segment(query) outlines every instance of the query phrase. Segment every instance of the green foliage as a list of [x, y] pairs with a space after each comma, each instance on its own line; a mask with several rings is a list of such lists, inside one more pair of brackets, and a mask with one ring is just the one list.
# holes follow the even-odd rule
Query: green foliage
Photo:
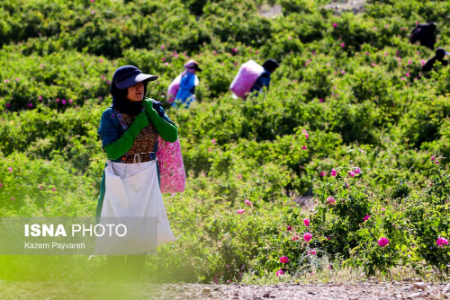
[[[321, 7], [329, 1], [282, 0], [283, 17], [265, 18], [257, 13], [264, 1], [203, 1], [199, 0], [155, 1], [84, 1], [5, 0], [0, 6], [0, 216], [94, 216], [105, 157], [96, 133], [102, 111], [111, 104], [109, 89], [114, 69], [125, 64], [137, 65], [143, 72], [160, 75], [159, 79], [149, 85], [148, 96], [163, 102], [169, 116], [177, 123], [188, 180], [186, 193], [163, 197], [177, 241], [160, 247], [158, 256], [149, 258], [148, 270], [152, 279], [163, 281], [209, 281], [224, 282], [240, 280], [244, 272], [262, 275], [282, 269], [296, 276], [310, 271], [310, 264], [323, 257], [351, 266], [363, 267], [369, 275], [397, 265], [411, 265], [418, 270], [429, 265], [442, 274], [448, 271], [449, 247], [437, 247], [436, 241], [440, 236], [449, 239], [448, 207], [449, 203], [448, 164], [450, 136], [449, 107], [449, 69], [441, 66], [427, 78], [419, 76], [422, 62], [433, 55], [431, 50], [408, 43], [409, 34], [415, 23], [442, 19], [450, 13], [450, 4], [444, 1], [368, 1], [365, 13], [337, 15]], [[272, 76], [271, 89], [258, 96], [236, 101], [227, 90], [241, 64], [251, 59], [261, 63], [269, 57], [279, 60], [280, 66]], [[203, 69], [197, 89], [197, 102], [188, 110], [171, 108], [164, 98], [167, 88], [188, 59], [197, 59]], [[30, 271], [22, 277], [3, 271], [3, 279], [62, 278], [48, 261], [29, 267], [29, 260], [22, 257], [8, 257], [1, 260], [9, 269]], [[450, 25], [439, 21], [437, 46], [450, 46]], [[91, 280], [96, 276], [86, 270], [90, 262], [74, 268], [72, 275]], [[303, 195], [314, 193], [312, 208], [303, 208], [297, 204]], [[390, 242], [386, 247], [379, 246], [377, 240], [386, 236]], [[361, 173], [353, 177], [347, 173], [355, 167], [361, 168]], [[314, 237], [308, 244], [302, 240], [307, 231]], [[283, 265], [278, 259], [287, 255], [291, 262]], [[438, 165], [430, 161], [431, 155], [440, 156]], [[305, 217], [312, 221], [308, 229], [302, 224]], [[327, 204], [330, 196], [336, 199], [336, 205]], [[337, 177], [330, 176], [333, 167], [338, 173]], [[245, 199], [252, 201], [252, 207], [243, 203]]]

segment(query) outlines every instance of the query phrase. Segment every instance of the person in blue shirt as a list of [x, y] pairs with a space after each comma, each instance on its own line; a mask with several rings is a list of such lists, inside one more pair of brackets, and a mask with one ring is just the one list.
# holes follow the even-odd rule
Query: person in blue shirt
[[200, 72], [203, 70], [199, 68], [198, 62], [191, 60], [184, 65], [185, 69], [181, 75], [181, 78], [178, 91], [173, 104], [171, 106], [176, 107], [181, 103], [185, 108], [189, 108], [190, 104], [195, 101], [195, 88], [199, 82], [196, 72]]
[[276, 61], [272, 59], [267, 59], [262, 66], [264, 69], [264, 71], [258, 78], [250, 91], [250, 94], [258, 95], [261, 92], [263, 92], [265, 86], [268, 90], [270, 84], [271, 78], [271, 74], [279, 67], [279, 63]]

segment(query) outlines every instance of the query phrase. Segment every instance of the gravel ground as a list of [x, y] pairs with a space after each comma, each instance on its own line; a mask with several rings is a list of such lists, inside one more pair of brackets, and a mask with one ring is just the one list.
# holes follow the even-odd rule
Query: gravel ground
[[193, 284], [164, 284], [160, 285], [144, 284], [115, 285], [107, 286], [103, 284], [90, 284], [74, 283], [70, 284], [52, 283], [30, 283], [0, 282], [0, 299], [34, 299], [38, 300], [75, 299], [130, 299], [167, 300], [202, 299], [231, 299], [235, 300], [296, 299], [330, 299], [334, 300], [343, 299], [378, 299], [450, 299], [450, 283], [442, 283], [380, 282], [366, 282], [347, 284], [319, 284], [315, 285], [287, 284], [260, 286], [233, 284], [229, 285]]
[[344, 12], [352, 12], [355, 14], [364, 11], [364, 6], [366, 2], [366, 0], [344, 0], [346, 1], [340, 0], [336, 0], [331, 3], [323, 7], [333, 10], [336, 14], [340, 14]]

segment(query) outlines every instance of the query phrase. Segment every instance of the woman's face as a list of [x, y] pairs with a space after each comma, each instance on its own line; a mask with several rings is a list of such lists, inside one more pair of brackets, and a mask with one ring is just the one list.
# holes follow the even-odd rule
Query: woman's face
[[127, 98], [128, 100], [133, 102], [142, 101], [144, 97], [144, 84], [141, 82], [140, 82], [128, 88], [128, 93]]

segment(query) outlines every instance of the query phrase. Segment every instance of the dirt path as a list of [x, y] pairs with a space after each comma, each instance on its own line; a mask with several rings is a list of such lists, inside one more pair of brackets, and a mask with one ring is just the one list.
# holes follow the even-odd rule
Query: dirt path
[[335, 300], [342, 299], [432, 299], [450, 299], [450, 284], [429, 284], [419, 283], [415, 288], [413, 283], [385, 282], [380, 283], [374, 282], [365, 282], [350, 284], [327, 284], [309, 285], [283, 284], [263, 286], [256, 286], [235, 284], [227, 285], [183, 284], [167, 284], [159, 285], [145, 284], [114, 285], [73, 283], [69, 284], [53, 283], [30, 283], [0, 282], [0, 299], [31, 299], [36, 300], [83, 299], [118, 299], [174, 300], [195, 299], [209, 299], [214, 300], [231, 299], [235, 300], [296, 299], [316, 299], [320, 300], [329, 299]]
[[334, 0], [333, 2], [323, 7], [333, 10], [335, 14], [341, 14], [344, 12], [352, 12], [355, 14], [362, 12], [365, 8], [364, 7], [366, 0]]

